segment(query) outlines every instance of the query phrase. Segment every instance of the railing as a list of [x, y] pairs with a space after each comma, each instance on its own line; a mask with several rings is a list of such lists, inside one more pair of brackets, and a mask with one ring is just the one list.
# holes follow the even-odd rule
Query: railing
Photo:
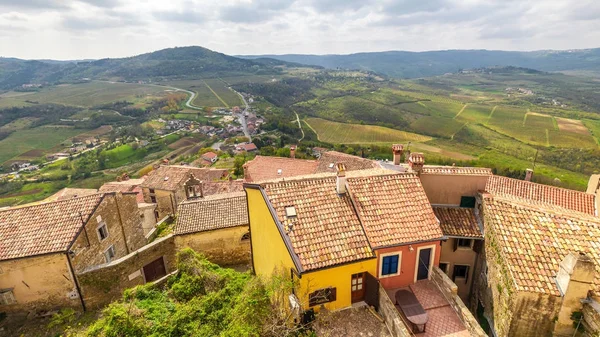
[[483, 330], [473, 315], [465, 305], [458, 295], [458, 288], [454, 282], [440, 269], [434, 266], [431, 273], [431, 280], [439, 289], [448, 302], [454, 310], [472, 336], [487, 337], [487, 335]]

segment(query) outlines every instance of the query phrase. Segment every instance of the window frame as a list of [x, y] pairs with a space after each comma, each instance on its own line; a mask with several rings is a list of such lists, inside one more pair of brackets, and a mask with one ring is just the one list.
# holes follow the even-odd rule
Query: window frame
[[[471, 267], [470, 265], [464, 264], [454, 264], [453, 269], [452, 278], [453, 282], [457, 279], [464, 279], [465, 284], [467, 282], [469, 278], [469, 274]], [[465, 267], [465, 276], [456, 276], [456, 268], [459, 267]]]
[[[96, 228], [96, 233], [100, 242], [102, 242], [107, 239], [110, 235], [107, 224], [104, 220], [101, 220], [98, 224]], [[101, 233], [101, 228], [103, 228], [104, 226], [106, 234], [103, 239]]]
[[[379, 278], [384, 278], [396, 276], [400, 275], [402, 262], [402, 253], [403, 252], [399, 251], [398, 252], [394, 252], [381, 254], [379, 256], [379, 268], [378, 275], [379, 273]], [[391, 256], [396, 256], [398, 257], [397, 268], [396, 272], [392, 274], [383, 274], [384, 259], [387, 257], [393, 257]]]
[[13, 288], [8, 288], [6, 289], [0, 289], [0, 305], [9, 305], [16, 304], [17, 302], [15, 297], [14, 294]]
[[[106, 263], [109, 263], [113, 261], [116, 256], [116, 251], [114, 247], [114, 245], [110, 245], [103, 253]], [[106, 254], [110, 251], [112, 251], [112, 257], [110, 257]]]
[[[461, 238], [457, 238], [455, 239], [456, 241], [457, 249], [470, 250], [474, 249], [473, 248], [474, 241], [473, 239]], [[466, 240], [470, 243], [467, 245], [461, 245], [461, 240]]]
[[241, 242], [245, 242], [250, 241], [251, 237], [250, 231], [249, 231], [245, 233], [244, 233], [241, 238], [240, 240]]
[[[440, 261], [438, 265], [438, 266], [447, 276], [449, 273], [450, 267], [450, 263], [448, 262], [442, 262]], [[445, 265], [445, 268], [442, 268], [441, 266], [442, 264]]]

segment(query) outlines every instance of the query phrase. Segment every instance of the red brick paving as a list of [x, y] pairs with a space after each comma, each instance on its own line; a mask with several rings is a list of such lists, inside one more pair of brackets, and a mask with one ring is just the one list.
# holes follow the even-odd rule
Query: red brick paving
[[[415, 295], [429, 316], [429, 320], [426, 326], [426, 331], [423, 333], [416, 333], [415, 336], [420, 337], [436, 337], [441, 336], [452, 337], [471, 336], [456, 313], [439, 290], [436, 285], [428, 280], [422, 280], [408, 287]], [[385, 289], [389, 296], [395, 304], [394, 296], [395, 292], [400, 289]]]

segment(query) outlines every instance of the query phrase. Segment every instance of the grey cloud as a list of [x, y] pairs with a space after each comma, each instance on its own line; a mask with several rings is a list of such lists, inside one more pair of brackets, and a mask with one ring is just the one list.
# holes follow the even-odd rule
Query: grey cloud
[[312, 0], [307, 4], [319, 12], [329, 13], [338, 12], [351, 11], [355, 11], [359, 10], [368, 5], [368, 2], [361, 0]]
[[84, 3], [98, 7], [107, 8], [112, 8], [116, 6], [118, 6], [119, 2], [118, 0], [76, 0], [79, 2]]
[[224, 21], [248, 23], [257, 23], [267, 21], [276, 15], [285, 11], [295, 2], [292, 0], [279, 1], [273, 0], [258, 0], [260, 1], [255, 1], [249, 4], [239, 4], [234, 6], [232, 5], [220, 8], [218, 18]]
[[95, 30], [111, 28], [119, 28], [146, 24], [138, 18], [127, 13], [118, 12], [113, 10], [105, 10], [103, 13], [89, 18], [85, 18], [75, 15], [70, 15], [63, 17], [62, 24], [65, 28], [78, 31], [87, 30]]
[[68, 4], [64, 1], [58, 0], [0, 0], [0, 7], [3, 7], [17, 9], [54, 9], [69, 8]]
[[186, 11], [182, 12], [156, 12], [152, 14], [156, 19], [164, 21], [180, 22], [187, 23], [195, 24], [204, 22], [207, 18], [201, 13], [190, 11]]

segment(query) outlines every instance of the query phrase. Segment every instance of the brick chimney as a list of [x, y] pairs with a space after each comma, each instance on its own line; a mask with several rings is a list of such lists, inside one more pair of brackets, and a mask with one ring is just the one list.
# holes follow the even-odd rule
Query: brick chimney
[[418, 153], [414, 152], [409, 155], [408, 162], [410, 169], [418, 174], [421, 172], [424, 165], [424, 158], [423, 153]]
[[347, 192], [346, 185], [346, 168], [344, 164], [342, 163], [337, 163], [336, 166], [337, 175], [336, 182], [336, 189], [337, 193], [341, 195], [346, 193]]
[[291, 145], [290, 148], [290, 158], [295, 158], [296, 146], [297, 145]]
[[528, 168], [529, 169], [526, 169], [525, 181], [531, 181], [533, 176], [534, 171], [533, 170]]
[[562, 302], [554, 328], [554, 335], [567, 335], [572, 336], [575, 331], [573, 325], [573, 321], [570, 314], [577, 311], [581, 311], [583, 307], [582, 301], [588, 297], [588, 293], [592, 286], [595, 275], [595, 268], [593, 260], [583, 253], [571, 253], [565, 257], [559, 265], [559, 269], [556, 277], [556, 281], [562, 295]]
[[395, 165], [399, 165], [400, 163], [401, 157], [404, 151], [404, 148], [402, 144], [394, 144], [393, 146], [392, 144], [393, 160], [393, 164]]

